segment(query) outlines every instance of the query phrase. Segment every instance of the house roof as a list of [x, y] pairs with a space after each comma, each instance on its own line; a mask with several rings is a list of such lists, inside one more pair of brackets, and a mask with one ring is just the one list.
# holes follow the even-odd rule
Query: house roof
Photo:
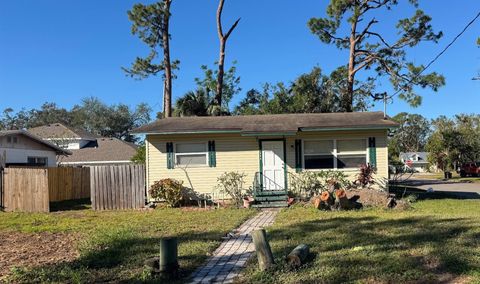
[[352, 112], [350, 113], [322, 113], [259, 115], [207, 117], [176, 117], [161, 119], [149, 124], [143, 126], [134, 130], [134, 133], [141, 134], [165, 134], [188, 133], [229, 132], [239, 132], [246, 135], [250, 134], [254, 135], [264, 133], [295, 133], [298, 131], [315, 131], [369, 129], [385, 129], [399, 126], [398, 124], [388, 119], [384, 119], [384, 112]]
[[[428, 163], [427, 158], [428, 153], [426, 152], [401, 152], [399, 156], [402, 161], [412, 160], [415, 163]], [[418, 156], [418, 162], [415, 158], [415, 156]]]
[[0, 137], [8, 136], [13, 135], [22, 135], [27, 137], [34, 141], [35, 141], [48, 147], [55, 151], [58, 155], [68, 155], [72, 154], [70, 150], [63, 149], [52, 143], [48, 141], [43, 140], [42, 138], [35, 135], [25, 130], [8, 130], [4, 131], [0, 131]]
[[28, 131], [44, 139], [56, 139], [54, 138], [72, 139], [94, 140], [99, 137], [82, 129], [77, 129], [70, 127], [64, 125], [60, 123], [49, 124], [29, 129]]
[[125, 142], [116, 138], [98, 138], [94, 141], [91, 141], [81, 149], [71, 150], [72, 155], [61, 159], [59, 163], [75, 163], [79, 164], [86, 163], [84, 164], [99, 162], [97, 163], [120, 162], [129, 161], [135, 154], [138, 146], [132, 143]]

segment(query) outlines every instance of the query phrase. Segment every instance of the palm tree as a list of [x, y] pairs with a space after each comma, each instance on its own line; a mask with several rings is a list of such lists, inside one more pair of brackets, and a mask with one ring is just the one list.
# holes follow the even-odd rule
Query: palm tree
[[205, 116], [209, 115], [209, 111], [211, 103], [210, 100], [210, 96], [208, 90], [200, 89], [195, 90], [197, 91], [190, 91], [186, 93], [183, 97], [178, 98], [175, 104], [175, 108], [174, 112], [175, 116], [181, 116], [179, 117], [188, 116]]

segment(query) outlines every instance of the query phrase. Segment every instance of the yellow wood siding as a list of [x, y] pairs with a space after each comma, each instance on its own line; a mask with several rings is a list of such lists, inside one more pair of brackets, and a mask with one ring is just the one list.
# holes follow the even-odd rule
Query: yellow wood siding
[[[205, 193], [210, 193], [214, 191], [214, 187], [217, 183], [217, 178], [223, 173], [229, 171], [236, 171], [246, 173], [246, 188], [252, 185], [255, 172], [259, 170], [259, 156], [258, 143], [255, 137], [243, 137], [239, 135], [211, 135], [179, 135], [175, 136], [151, 135], [147, 135], [148, 174], [147, 172], [149, 186], [155, 181], [164, 178], [172, 178], [184, 181], [184, 185], [198, 192]], [[216, 167], [202, 166], [191, 166], [185, 169], [177, 166], [173, 169], [167, 169], [166, 154], [166, 142], [206, 142], [210, 140], [215, 140], [216, 156]]]
[[[154, 181], [165, 178], [171, 178], [182, 180], [186, 186], [200, 193], [213, 193], [218, 177], [223, 173], [229, 171], [238, 171], [246, 174], [246, 189], [252, 185], [255, 172], [259, 171], [259, 153], [258, 140], [263, 138], [241, 136], [240, 134], [193, 134], [171, 135], [155, 135], [151, 134], [146, 137], [147, 177], [147, 183], [149, 187]], [[295, 136], [286, 136], [286, 158], [287, 170], [289, 174], [295, 174], [295, 139], [346, 139], [376, 137], [377, 180], [387, 179], [388, 175], [388, 165], [387, 134], [386, 130], [376, 130], [374, 131], [346, 131], [324, 132], [300, 132]], [[217, 167], [201, 166], [191, 166], [187, 168], [176, 167], [172, 169], [167, 169], [166, 142], [206, 142], [210, 140], [215, 140]], [[345, 172], [353, 179], [359, 170], [346, 170]], [[270, 138], [283, 138], [281, 137], [267, 137]]]

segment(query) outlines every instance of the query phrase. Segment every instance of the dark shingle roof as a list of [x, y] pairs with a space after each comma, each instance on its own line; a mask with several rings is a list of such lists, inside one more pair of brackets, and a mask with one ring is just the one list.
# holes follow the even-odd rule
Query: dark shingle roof
[[71, 150], [72, 154], [71, 156], [61, 159], [60, 163], [71, 163], [94, 162], [109, 162], [128, 161], [135, 155], [137, 147], [135, 144], [129, 143], [116, 138], [99, 138], [87, 144], [84, 148], [75, 150]]
[[383, 112], [353, 112], [351, 113], [329, 113], [295, 114], [259, 115], [235, 116], [207, 117], [176, 117], [161, 119], [149, 124], [143, 126], [134, 130], [134, 133], [145, 134], [159, 133], [160, 134], [173, 133], [220, 131], [237, 131], [243, 133], [252, 133], [295, 132], [305, 130], [326, 130], [349, 129], [363, 129], [388, 128], [397, 127], [398, 124], [388, 119], [384, 119]]
[[28, 131], [44, 139], [64, 138], [65, 139], [76, 139], [93, 140], [99, 137], [82, 129], [75, 129], [71, 127], [66, 126], [60, 123], [54, 123], [29, 129]]
[[35, 135], [25, 130], [7, 130], [5, 131], [0, 131], [0, 137], [14, 135], [22, 135], [27, 137], [38, 143], [42, 144], [50, 148], [55, 151], [58, 155], [70, 155], [71, 151], [64, 149], [63, 149], [52, 143], [48, 141], [43, 140], [42, 138]]

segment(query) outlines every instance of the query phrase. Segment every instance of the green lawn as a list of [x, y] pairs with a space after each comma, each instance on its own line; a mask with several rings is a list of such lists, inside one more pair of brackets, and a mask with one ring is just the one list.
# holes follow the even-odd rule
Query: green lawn
[[32, 268], [22, 268], [14, 269], [7, 281], [28, 283], [37, 282], [49, 283], [53, 282], [62, 283], [122, 282], [159, 281], [150, 277], [143, 267], [143, 260], [158, 253], [158, 243], [160, 238], [164, 236], [177, 236], [179, 240], [179, 260], [181, 268], [181, 276], [185, 278], [206, 259], [208, 253], [213, 251], [219, 245], [222, 236], [255, 214], [255, 210], [245, 210], [223, 209], [204, 211], [187, 211], [180, 209], [158, 209], [151, 211], [123, 211], [97, 212], [90, 210], [68, 211], [45, 214], [0, 213], [0, 232], [14, 231], [32, 235], [41, 232], [65, 233], [80, 234], [80, 242], [72, 245], [77, 246], [80, 252], [80, 256], [77, 260], [61, 264], [57, 264]]
[[[239, 282], [254, 283], [438, 283], [480, 283], [480, 200], [461, 200], [441, 199], [416, 202], [411, 209], [404, 211], [377, 209], [366, 209], [362, 211], [338, 212], [324, 212], [299, 206], [284, 210], [278, 216], [276, 222], [268, 231], [270, 242], [277, 263], [272, 272], [258, 272], [256, 259], [250, 263]], [[284, 258], [300, 242], [310, 245], [312, 254], [311, 259], [305, 266], [293, 272], [286, 268]]]

